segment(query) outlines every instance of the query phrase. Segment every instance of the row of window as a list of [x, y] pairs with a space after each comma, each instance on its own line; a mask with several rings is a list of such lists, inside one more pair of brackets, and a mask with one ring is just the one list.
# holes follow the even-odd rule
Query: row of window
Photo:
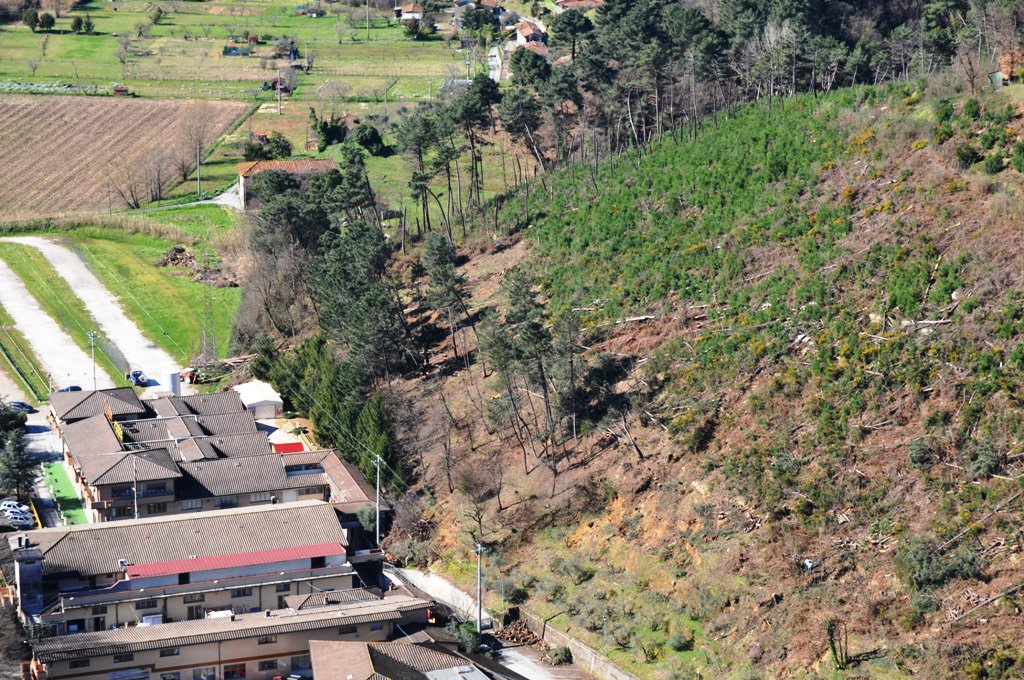
[[[253, 587], [234, 588], [229, 592], [232, 599], [250, 597], [253, 595]], [[133, 607], [137, 610], [156, 609], [160, 605], [156, 599], [148, 599], [136, 602]], [[205, 602], [205, 593], [194, 593], [183, 595], [184, 604], [192, 604]], [[291, 583], [278, 583], [275, 588], [276, 593], [286, 593], [291, 591]], [[93, 607], [93, 615], [99, 615], [106, 614], [107, 610], [106, 605], [102, 605]]]
[[[241, 663], [224, 665], [223, 680], [239, 680], [246, 677], [246, 663]], [[292, 672], [312, 669], [310, 655], [291, 656], [290, 667]], [[217, 671], [216, 667], [193, 669], [193, 680], [217, 680]], [[278, 659], [271, 659], [258, 661], [258, 671], [278, 670], [279, 666]], [[127, 653], [112, 656], [114, 663], [128, 663], [134, 661], [134, 653]], [[70, 668], [84, 668], [90, 666], [90, 659], [71, 660], [69, 664]], [[181, 680], [181, 672], [174, 672], [160, 674], [160, 680]], [[160, 651], [160, 657], [177, 656], [180, 652], [179, 648], [167, 648]]]

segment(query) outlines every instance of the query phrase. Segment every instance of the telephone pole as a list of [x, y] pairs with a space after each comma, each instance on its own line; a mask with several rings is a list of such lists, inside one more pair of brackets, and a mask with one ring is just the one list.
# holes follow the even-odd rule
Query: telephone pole
[[380, 545], [380, 476], [381, 458], [379, 454], [377, 454], [375, 462], [376, 468], [376, 516], [375, 523], [376, 545], [379, 549]]
[[196, 160], [197, 168], [196, 166], [197, 180], [197, 200], [201, 200], [201, 146], [199, 142], [197, 142], [196, 151]]
[[97, 377], [96, 373], [95, 350], [95, 339], [98, 334], [94, 331], [90, 331], [88, 334], [90, 345], [92, 358], [93, 380], [93, 391], [97, 391]]
[[477, 632], [482, 633], [482, 555], [486, 549], [479, 541], [476, 545], [477, 563]]

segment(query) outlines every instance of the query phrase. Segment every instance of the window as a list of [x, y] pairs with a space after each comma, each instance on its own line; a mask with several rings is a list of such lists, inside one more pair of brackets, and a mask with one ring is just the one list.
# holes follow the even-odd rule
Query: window
[[299, 489], [298, 494], [300, 496], [324, 496], [324, 487], [310, 487], [306, 488]]
[[149, 599], [136, 602], [134, 606], [135, 610], [154, 609], [158, 607], [158, 603], [156, 599]]
[[134, 517], [134, 510], [132, 506], [121, 506], [112, 508], [111, 517]]
[[269, 492], [250, 493], [250, 502], [254, 504], [257, 503], [263, 503], [270, 502], [273, 498], [273, 494]]
[[311, 670], [311, 657], [308, 655], [295, 656], [291, 657], [291, 671], [293, 672], [303, 670]]
[[160, 657], [166, 657], [177, 656], [180, 654], [180, 650], [177, 646], [172, 648], [164, 648], [160, 650]]
[[167, 487], [165, 482], [164, 482], [147, 485], [146, 490], [147, 495], [167, 495]]
[[105, 615], [107, 612], [107, 605], [96, 605], [92, 607], [92, 615], [96, 616]]
[[74, 659], [69, 662], [69, 668], [82, 668], [90, 666], [90, 659]]
[[280, 593], [285, 592], [291, 592], [291, 583], [280, 583], [276, 585], [276, 592]]
[[194, 499], [192, 500], [187, 500], [181, 501], [180, 506], [181, 510], [187, 510], [202, 509], [203, 503], [202, 499]]
[[123, 654], [119, 654], [113, 655], [113, 663], [123, 663], [130, 662], [134, 660], [134, 653], [125, 653]]
[[384, 626], [384, 622], [373, 622], [375, 623], [371, 623], [370, 630], [372, 631], [376, 631], [383, 630]]
[[231, 594], [231, 598], [235, 598], [252, 597], [252, 587], [245, 587], [241, 588], [232, 589]]
[[128, 486], [123, 487], [115, 487], [111, 489], [111, 495], [116, 498], [132, 497], [133, 491], [132, 487]]
[[259, 661], [258, 666], [258, 671], [264, 671], [277, 670], [278, 666], [278, 661], [275, 659], [269, 660]]
[[180, 672], [170, 672], [166, 673], [160, 673], [160, 680], [180, 680]]
[[167, 512], [167, 503], [151, 503], [147, 505], [147, 514], [162, 514]]
[[265, 636], [260, 636], [258, 639], [258, 644], [262, 645], [267, 644], [273, 644], [277, 642], [277, 635], [267, 635]]
[[236, 680], [246, 678], [246, 663], [241, 663], [239, 664], [229, 664], [224, 666], [224, 680]]
[[216, 499], [215, 504], [218, 508], [231, 508], [237, 506], [238, 502], [236, 496], [227, 496]]
[[200, 603], [205, 601], [205, 593], [192, 593], [184, 595], [183, 601], [187, 604], [196, 603]]
[[193, 669], [193, 680], [216, 680], [217, 676], [217, 671], [216, 667], [209, 667], [205, 668]]
[[197, 620], [205, 618], [205, 607], [202, 605], [195, 605], [187, 607], [187, 620]]
[[85, 632], [85, 619], [75, 619], [73, 620], [68, 620], [66, 623], [66, 630], [68, 634], [73, 634], [83, 632]]
[[338, 632], [339, 635], [348, 635], [356, 633], [357, 629], [355, 625], [344, 625], [339, 627]]

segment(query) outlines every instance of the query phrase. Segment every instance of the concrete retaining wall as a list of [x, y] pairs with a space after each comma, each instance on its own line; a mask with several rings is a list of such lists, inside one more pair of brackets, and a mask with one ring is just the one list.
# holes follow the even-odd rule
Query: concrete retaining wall
[[567, 634], [547, 626], [543, 619], [527, 611], [521, 611], [522, 619], [533, 632], [540, 637], [548, 644], [552, 646], [568, 647], [572, 653], [573, 664], [593, 675], [600, 680], [639, 680], [639, 678], [616, 665], [609, 659], [588, 646], [578, 641]]

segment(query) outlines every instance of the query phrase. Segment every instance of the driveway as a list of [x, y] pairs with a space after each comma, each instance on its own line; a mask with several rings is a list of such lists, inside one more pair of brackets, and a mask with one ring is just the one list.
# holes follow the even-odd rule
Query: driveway
[[[3, 239], [37, 248], [68, 283], [107, 336], [129, 363], [131, 367], [143, 370], [150, 379], [149, 387], [159, 385], [164, 391], [169, 389], [169, 375], [178, 373], [181, 367], [179, 362], [147, 339], [135, 324], [125, 314], [119, 302], [92, 273], [81, 259], [72, 251], [64, 246], [49, 240], [37, 237], [11, 237]], [[182, 384], [182, 394], [192, 393]]]
[[[88, 389], [92, 384], [92, 361], [90, 356], [75, 344], [50, 316], [43, 311], [18, 277], [5, 263], [0, 262], [0, 303], [15, 321], [15, 328], [23, 334], [45, 369], [49, 372], [54, 388], [76, 384]], [[114, 382], [103, 370], [97, 369], [96, 374], [98, 388], [114, 387]]]

